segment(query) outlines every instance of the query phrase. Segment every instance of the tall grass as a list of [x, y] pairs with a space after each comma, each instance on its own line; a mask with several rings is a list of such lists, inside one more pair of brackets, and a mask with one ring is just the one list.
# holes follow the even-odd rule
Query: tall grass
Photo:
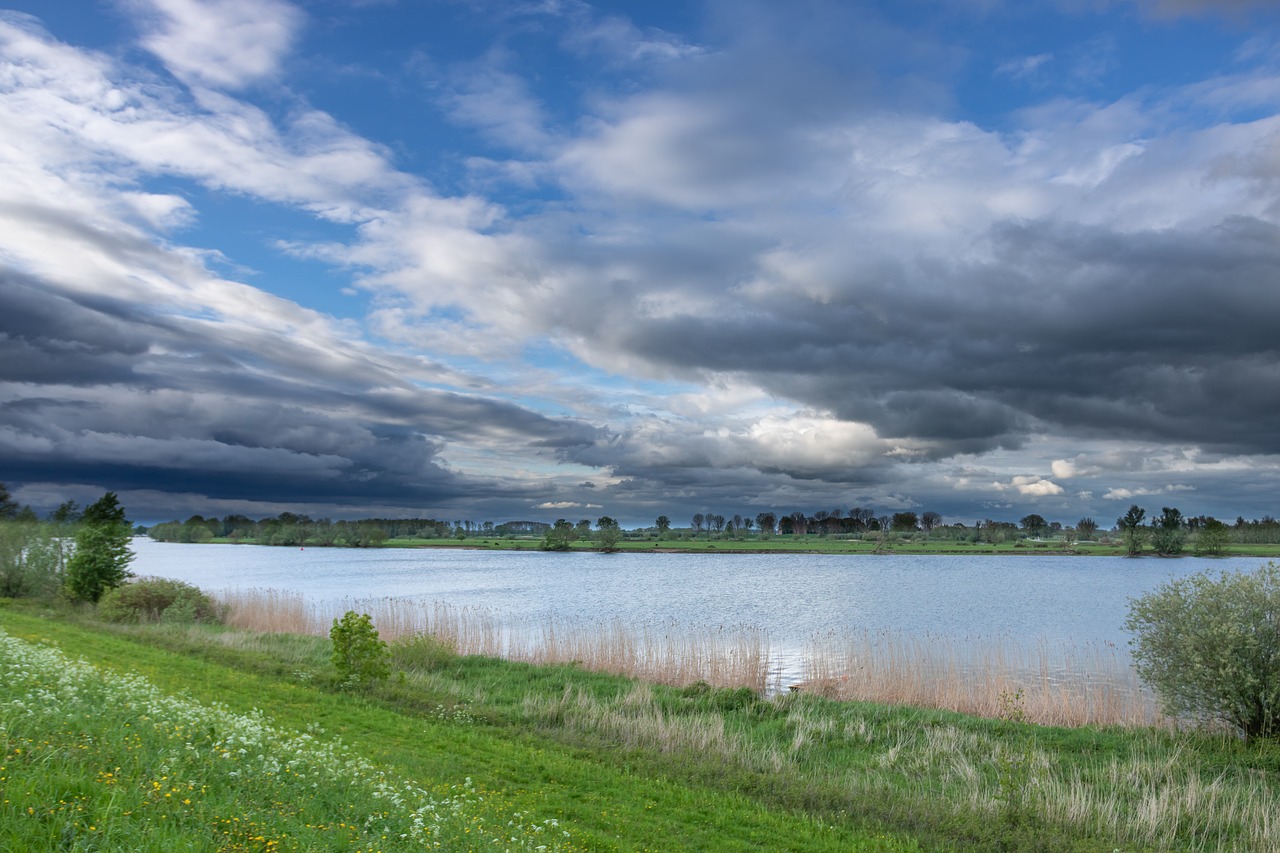
[[370, 614], [381, 638], [388, 641], [428, 634], [464, 655], [480, 655], [537, 664], [572, 663], [592, 671], [623, 675], [654, 683], [680, 685], [703, 681], [716, 686], [745, 687], [763, 693], [778, 688], [766, 631], [751, 627], [694, 628], [674, 622], [636, 625], [619, 620], [601, 623], [550, 619], [538, 621], [505, 622], [489, 609], [394, 598], [354, 599], [325, 603], [309, 602], [299, 593], [251, 589], [214, 594], [227, 608], [227, 624], [244, 630], [327, 635], [334, 619], [349, 609]]
[[[832, 698], [937, 708], [990, 717], [1000, 716], [1015, 697], [1025, 721], [1051, 725], [1166, 725], [1155, 699], [1115, 647], [1102, 645], [1052, 647], [1044, 640], [1030, 646], [1008, 639], [959, 643], [949, 638], [866, 631], [824, 634], [811, 639], [804, 652], [802, 690]], [[763, 694], [781, 689], [778, 661], [765, 630], [748, 627], [697, 628], [673, 622], [637, 625], [617, 620], [599, 623], [548, 619], [536, 622], [505, 622], [490, 609], [394, 598], [357, 599], [325, 603], [308, 602], [301, 593], [251, 589], [217, 594], [232, 626], [253, 631], [327, 635], [333, 620], [349, 609], [369, 613], [384, 640], [430, 635], [464, 655], [473, 654], [538, 664], [575, 663], [589, 670], [627, 676], [654, 683], [682, 686], [701, 681], [716, 687], [746, 687]]]
[[1166, 725], [1155, 696], [1141, 684], [1133, 668], [1112, 644], [1051, 645], [1043, 639], [1030, 646], [1011, 638], [976, 640], [961, 644], [949, 638], [934, 636], [909, 636], [889, 631], [829, 634], [812, 639], [805, 653], [805, 689], [830, 698], [937, 708], [988, 717], [1003, 716], [1015, 702], [1020, 720], [1048, 725]]

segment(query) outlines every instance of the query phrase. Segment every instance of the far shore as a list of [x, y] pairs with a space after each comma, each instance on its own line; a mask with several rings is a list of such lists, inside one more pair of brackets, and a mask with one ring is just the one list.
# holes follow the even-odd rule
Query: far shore
[[[780, 536], [769, 539], [687, 539], [681, 540], [625, 539], [617, 544], [616, 553], [691, 554], [806, 554], [839, 555], [1030, 556], [1113, 557], [1125, 555], [1123, 544], [1116, 542], [1081, 542], [1068, 546], [1060, 541], [1020, 540], [995, 544], [948, 540], [884, 541], [811, 536], [798, 540]], [[502, 537], [477, 535], [463, 539], [391, 539], [375, 547], [501, 551], [541, 551], [541, 537]], [[1280, 544], [1230, 545], [1221, 557], [1280, 558]], [[571, 552], [600, 551], [596, 543], [580, 541], [569, 547]], [[211, 544], [260, 544], [251, 539], [215, 538]], [[1169, 558], [1148, 551], [1138, 557], [1158, 559], [1176, 559], [1181, 556], [1199, 556], [1190, 551]], [[346, 547], [309, 544], [302, 546], [276, 546], [281, 547]]]

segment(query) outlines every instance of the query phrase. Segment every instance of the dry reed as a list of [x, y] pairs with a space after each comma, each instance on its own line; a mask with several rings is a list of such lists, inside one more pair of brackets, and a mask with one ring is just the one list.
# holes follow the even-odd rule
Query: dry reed
[[801, 688], [833, 698], [939, 708], [988, 717], [1011, 716], [1038, 724], [1067, 726], [1100, 725], [1165, 725], [1155, 697], [1141, 685], [1133, 668], [1109, 645], [1064, 645], [1053, 649], [1045, 640], [1031, 647], [1013, 640], [978, 640], [963, 644], [938, 636], [911, 636], [889, 631], [829, 634], [811, 640], [805, 655], [805, 681]]
[[[868, 631], [817, 636], [805, 647], [802, 689], [832, 698], [940, 708], [991, 717], [1014, 714], [1026, 721], [1052, 725], [1164, 725], [1154, 697], [1140, 685], [1134, 671], [1112, 646], [1080, 646], [1052, 649], [1043, 641], [1031, 648], [1011, 640], [959, 644], [948, 638]], [[555, 620], [506, 622], [489, 609], [399, 598], [350, 599], [324, 603], [309, 602], [299, 593], [263, 589], [220, 592], [215, 597], [227, 607], [230, 625], [254, 631], [326, 635], [333, 621], [348, 609], [369, 613], [384, 640], [431, 633], [460, 652], [539, 664], [576, 663], [587, 669], [624, 675], [650, 682], [680, 686], [702, 681], [717, 687], [746, 687], [764, 694], [779, 688], [778, 660], [765, 630], [748, 627], [697, 628], [673, 622], [635, 625], [618, 620], [601, 623]]]
[[383, 640], [429, 634], [455, 647], [460, 655], [474, 654], [539, 664], [575, 663], [589, 670], [624, 675], [650, 682], [680, 686], [702, 681], [717, 687], [747, 687], [762, 694], [776, 688], [777, 677], [772, 664], [767, 632], [753, 627], [694, 628], [674, 622], [636, 626], [621, 620], [603, 623], [548, 619], [536, 622], [505, 622], [489, 609], [397, 598], [353, 599], [321, 604], [306, 601], [301, 594], [259, 589], [218, 593], [214, 597], [228, 608], [227, 624], [252, 631], [327, 635], [333, 620], [349, 609], [370, 614]]

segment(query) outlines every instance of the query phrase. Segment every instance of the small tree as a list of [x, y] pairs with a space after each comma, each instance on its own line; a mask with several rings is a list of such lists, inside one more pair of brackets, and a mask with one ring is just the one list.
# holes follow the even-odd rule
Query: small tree
[[669, 517], [665, 515], [661, 515], [657, 517], [655, 525], [660, 536], [669, 533], [671, 525]]
[[573, 525], [565, 519], [557, 519], [551, 528], [546, 531], [541, 549], [548, 551], [566, 551], [570, 549], [572, 542], [577, 539], [577, 533]]
[[390, 674], [388, 646], [380, 637], [368, 614], [357, 614], [353, 611], [347, 611], [340, 621], [335, 619], [330, 634], [333, 646], [332, 659], [340, 683], [353, 686], [362, 686], [386, 678]]
[[1154, 549], [1158, 555], [1171, 556], [1182, 553], [1185, 539], [1183, 514], [1176, 508], [1163, 507], [1161, 516], [1152, 520], [1152, 540]]
[[1202, 523], [1193, 540], [1193, 551], [1198, 556], [1223, 556], [1226, 552], [1229, 541], [1229, 530], [1226, 524], [1214, 518], [1208, 518]]
[[1146, 530], [1142, 527], [1142, 522], [1145, 517], [1145, 510], [1132, 504], [1126, 514], [1117, 520], [1117, 525], [1121, 530], [1125, 545], [1127, 556], [1137, 556], [1141, 551], [1144, 543]]
[[1084, 517], [1079, 520], [1076, 525], [1076, 530], [1080, 539], [1088, 540], [1092, 540], [1097, 530], [1098, 524], [1090, 517]]
[[85, 510], [75, 537], [75, 552], [68, 562], [66, 570], [66, 592], [74, 600], [97, 602], [106, 590], [117, 587], [133, 574], [127, 569], [134, 556], [129, 547], [132, 529], [114, 492], [109, 492]]
[[597, 522], [597, 528], [596, 539], [601, 551], [608, 553], [616, 551], [618, 542], [622, 539], [622, 532], [617, 521], [607, 516], [601, 516]]
[[1280, 567], [1271, 562], [1252, 573], [1223, 573], [1216, 579], [1204, 572], [1169, 582], [1132, 602], [1125, 628], [1134, 634], [1131, 644], [1135, 666], [1141, 678], [1159, 693], [1167, 713], [1206, 722], [1225, 722], [1247, 738], [1280, 736], [1280, 591]]

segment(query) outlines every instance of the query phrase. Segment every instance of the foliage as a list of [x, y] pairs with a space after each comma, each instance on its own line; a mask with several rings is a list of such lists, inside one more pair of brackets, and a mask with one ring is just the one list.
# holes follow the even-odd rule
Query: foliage
[[53, 598], [61, 588], [64, 580], [66, 560], [71, 546], [53, 525], [14, 521], [0, 521], [0, 597], [20, 598], [24, 597]]
[[1091, 540], [1096, 532], [1098, 527], [1097, 523], [1090, 517], [1083, 517], [1077, 523], [1075, 528], [1080, 539]]
[[1198, 556], [1221, 556], [1225, 553], [1230, 540], [1228, 526], [1217, 519], [1209, 518], [1202, 522], [1194, 537], [1193, 544], [1193, 551]]
[[188, 624], [194, 622], [219, 622], [217, 604], [197, 587], [181, 581], [162, 578], [141, 578], [106, 591], [98, 602], [98, 613], [105, 621], [134, 623], [163, 621], [169, 623]]
[[0, 521], [5, 520], [11, 520], [17, 517], [19, 510], [17, 502], [13, 500], [5, 484], [0, 481]]
[[457, 642], [432, 634], [415, 634], [394, 640], [389, 647], [390, 663], [400, 670], [433, 671], [455, 661], [458, 657]]
[[1223, 573], [1217, 580], [1204, 572], [1167, 583], [1132, 602], [1126, 628], [1135, 635], [1132, 641], [1134, 664], [1141, 678], [1158, 692], [1168, 713], [1201, 721], [1227, 723], [1246, 737], [1272, 737], [1280, 734], [1280, 567], [1272, 562], [1252, 573]]
[[333, 645], [332, 660], [341, 684], [353, 686], [364, 686], [386, 678], [390, 674], [388, 645], [380, 639], [369, 614], [358, 614], [348, 610], [340, 620], [335, 619], [329, 635]]
[[616, 520], [608, 516], [601, 516], [597, 522], [597, 528], [596, 539], [601, 551], [608, 553], [616, 551], [618, 544], [622, 537], [621, 528]]
[[671, 522], [669, 517], [665, 515], [659, 515], [655, 521], [655, 525], [659, 533], [662, 534], [669, 532], [671, 526]]
[[1152, 543], [1157, 554], [1164, 556], [1172, 556], [1182, 553], [1185, 539], [1184, 526], [1184, 519], [1181, 512], [1177, 508], [1163, 507], [1161, 516], [1152, 520]]
[[578, 531], [564, 518], [556, 520], [552, 527], [546, 531], [540, 548], [546, 551], [567, 551], [578, 537]]
[[1029, 537], [1036, 538], [1040, 538], [1047, 531], [1049, 524], [1041, 515], [1032, 513], [1020, 519], [1020, 525]]
[[1126, 514], [1117, 520], [1117, 525], [1122, 532], [1127, 556], [1135, 556], [1141, 552], [1145, 539], [1145, 530], [1141, 523], [1145, 517], [1145, 510], [1132, 504]]
[[107, 492], [104, 496], [85, 510], [75, 537], [75, 553], [67, 563], [65, 590], [71, 599], [96, 603], [107, 590], [118, 586], [132, 575], [127, 568], [134, 555], [128, 546], [133, 532], [114, 493]]
[[892, 530], [896, 532], [917, 532], [919, 523], [917, 514], [913, 511], [898, 512], [893, 514], [891, 524]]

